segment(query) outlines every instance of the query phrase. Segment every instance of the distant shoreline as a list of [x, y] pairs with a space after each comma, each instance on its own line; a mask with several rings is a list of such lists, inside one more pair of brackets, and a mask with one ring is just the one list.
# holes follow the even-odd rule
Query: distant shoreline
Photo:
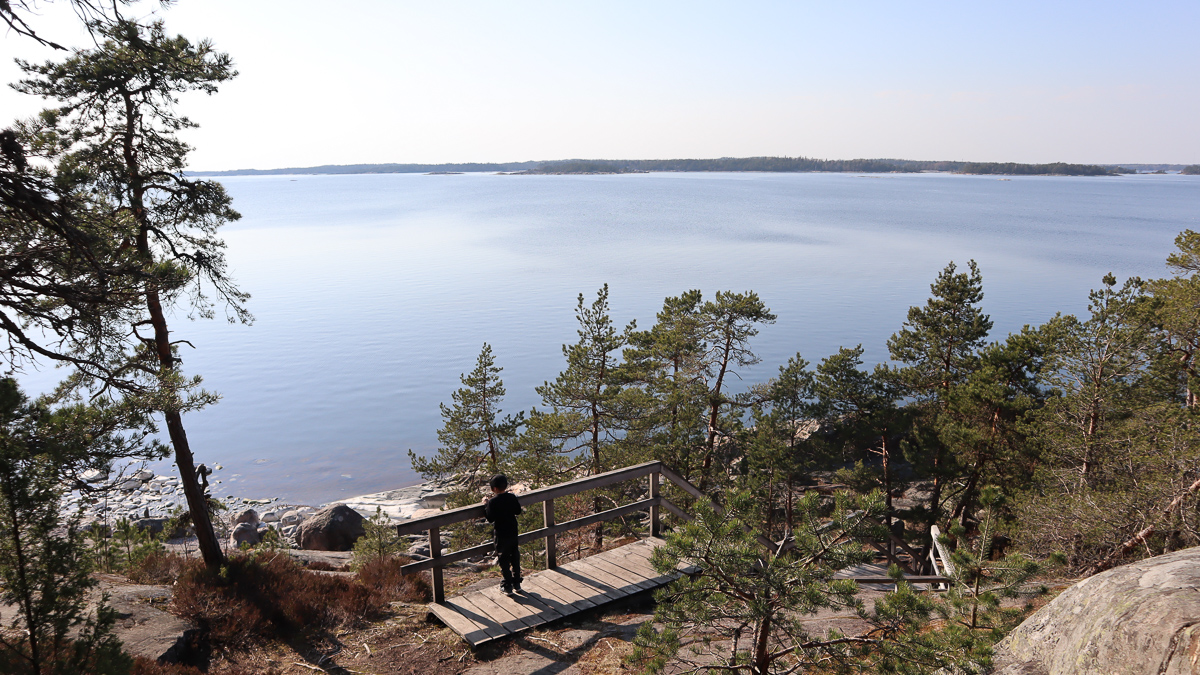
[[1135, 173], [1180, 172], [1190, 166], [1181, 164], [1112, 164], [1098, 165], [1059, 163], [1038, 164], [950, 161], [929, 161], [885, 159], [822, 160], [802, 157], [752, 157], [742, 158], [655, 160], [565, 160], [500, 163], [380, 164], [328, 165], [271, 169], [244, 169], [221, 171], [191, 171], [189, 175], [210, 177], [272, 175], [320, 175], [413, 173], [451, 175], [472, 172], [499, 173], [514, 175], [589, 175], [661, 172], [755, 172], [778, 173], [925, 173], [932, 172], [977, 175], [1109, 176]]

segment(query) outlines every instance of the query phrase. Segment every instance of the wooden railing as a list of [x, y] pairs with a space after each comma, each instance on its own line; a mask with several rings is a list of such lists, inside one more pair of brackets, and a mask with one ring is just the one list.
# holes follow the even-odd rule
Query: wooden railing
[[[651, 536], [660, 536], [660, 507], [688, 520], [691, 516], [660, 495], [660, 477], [664, 477], [695, 497], [704, 498], [704, 494], [684, 478], [658, 460], [567, 482], [517, 495], [519, 503], [526, 508], [541, 503], [543, 512], [543, 528], [518, 535], [519, 544], [544, 538], [547, 569], [557, 567], [555, 536], [568, 531], [611, 520], [640, 511], [649, 511]], [[430, 559], [402, 566], [403, 574], [432, 569], [434, 602], [445, 602], [443, 568], [451, 563], [489, 553], [494, 549], [491, 542], [442, 554], [441, 529], [454, 524], [484, 518], [484, 505], [478, 504], [404, 522], [396, 526], [398, 535], [403, 536], [429, 531]], [[648, 498], [642, 500], [563, 523], [555, 521], [554, 499], [643, 477], [649, 477]]]
[[[542, 503], [543, 527], [518, 535], [518, 544], [544, 539], [546, 567], [552, 569], [558, 565], [555, 537], [559, 534], [641, 511], [649, 511], [649, 535], [657, 537], [661, 534], [660, 509], [664, 509], [683, 520], [691, 521], [694, 517], [661, 495], [660, 488], [663, 477], [695, 498], [709, 500], [708, 496], [661, 461], [653, 461], [538, 489], [516, 495], [521, 506], [526, 508]], [[401, 570], [404, 574], [432, 570], [434, 601], [441, 604], [445, 601], [443, 570], [449, 564], [493, 552], [493, 542], [486, 543], [442, 554], [441, 529], [454, 524], [485, 518], [484, 505], [476, 504], [401, 523], [396, 526], [397, 534], [403, 536], [428, 531], [430, 559], [404, 565]], [[554, 499], [649, 476], [648, 498], [563, 523], [555, 522]], [[759, 534], [756, 538], [762, 546], [777, 553], [790, 549], [795, 544], [790, 540], [775, 542]], [[895, 556], [887, 546], [872, 541], [871, 545], [891, 561], [901, 565], [909, 575], [918, 573]], [[944, 583], [950, 580], [940, 575], [935, 561], [933, 576], [909, 576], [912, 582]], [[889, 531], [888, 536], [893, 546], [902, 549], [915, 561], [920, 557], [900, 539]], [[877, 582], [882, 578], [856, 577], [858, 581]], [[720, 512], [720, 507], [713, 502], [713, 507]], [[934, 534], [935, 548], [939, 547]]]
[[940, 540], [941, 532], [937, 525], [931, 525], [930, 533], [933, 540], [929, 550], [929, 556], [933, 575], [945, 577], [945, 581], [936, 585], [940, 590], [948, 589], [955, 574], [954, 566], [944, 545]]

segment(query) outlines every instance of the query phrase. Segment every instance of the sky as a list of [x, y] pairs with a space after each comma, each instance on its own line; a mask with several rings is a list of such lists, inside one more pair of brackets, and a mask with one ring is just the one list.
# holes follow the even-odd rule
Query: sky
[[[365, 0], [349, 3], [270, 0], [180, 0], [167, 10], [149, 2], [132, 8], [137, 16], [161, 15], [169, 30], [194, 39], [207, 38], [232, 55], [240, 75], [214, 96], [187, 95], [179, 108], [202, 127], [187, 133], [193, 170], [217, 170], [367, 163], [499, 162], [575, 158], [688, 158], [761, 156], [1088, 163], [1200, 163], [1200, 2], [1166, 0], [1150, 3], [1089, 1], [1021, 2], [623, 2], [505, 2]], [[49, 38], [83, 48], [91, 44], [63, 0], [41, 0], [29, 22]], [[12, 33], [0, 35], [0, 82], [19, 78], [13, 56], [38, 61], [57, 56]], [[45, 103], [5, 88], [0, 94], [0, 124], [37, 112]]]

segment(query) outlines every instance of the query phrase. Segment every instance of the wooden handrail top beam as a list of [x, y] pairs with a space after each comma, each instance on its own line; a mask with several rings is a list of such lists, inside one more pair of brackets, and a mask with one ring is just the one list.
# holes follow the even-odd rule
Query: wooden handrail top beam
[[[929, 583], [933, 584], [944, 583], [948, 583], [952, 580], [944, 576], [922, 575], [905, 575], [902, 580], [908, 583]], [[895, 583], [896, 580], [887, 576], [852, 576], [848, 577], [834, 577], [835, 581], [847, 579], [860, 583]]]
[[[543, 501], [602, 487], [648, 475], [659, 471], [664, 467], [660, 461], [653, 461], [579, 479], [531, 491], [516, 496], [522, 506], [534, 505]], [[451, 510], [434, 515], [406, 521], [395, 526], [398, 535], [416, 534], [432, 527], [442, 527], [461, 522], [484, 518], [484, 506], [479, 504]]]

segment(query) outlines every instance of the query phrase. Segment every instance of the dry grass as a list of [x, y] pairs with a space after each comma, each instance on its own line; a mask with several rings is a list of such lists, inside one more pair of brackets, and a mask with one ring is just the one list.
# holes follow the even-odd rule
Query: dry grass
[[148, 584], [169, 585], [174, 583], [183, 571], [188, 562], [188, 558], [177, 554], [163, 551], [154, 551], [139, 560], [125, 571], [125, 575], [128, 579], [137, 583]]
[[204, 629], [212, 646], [220, 650], [242, 650], [273, 639], [289, 639], [304, 634], [316, 635], [338, 627], [353, 627], [383, 616], [389, 602], [381, 594], [350, 579], [309, 572], [281, 552], [258, 556], [235, 556], [218, 572], [211, 572], [198, 560], [188, 560], [175, 585], [173, 603], [174, 612]]
[[387, 558], [377, 559], [364, 564], [357, 572], [357, 581], [389, 601], [397, 601], [409, 603], [426, 603], [432, 599], [431, 585], [424, 576], [416, 574], [401, 574], [401, 567], [412, 560], [404, 556], [392, 556]]

